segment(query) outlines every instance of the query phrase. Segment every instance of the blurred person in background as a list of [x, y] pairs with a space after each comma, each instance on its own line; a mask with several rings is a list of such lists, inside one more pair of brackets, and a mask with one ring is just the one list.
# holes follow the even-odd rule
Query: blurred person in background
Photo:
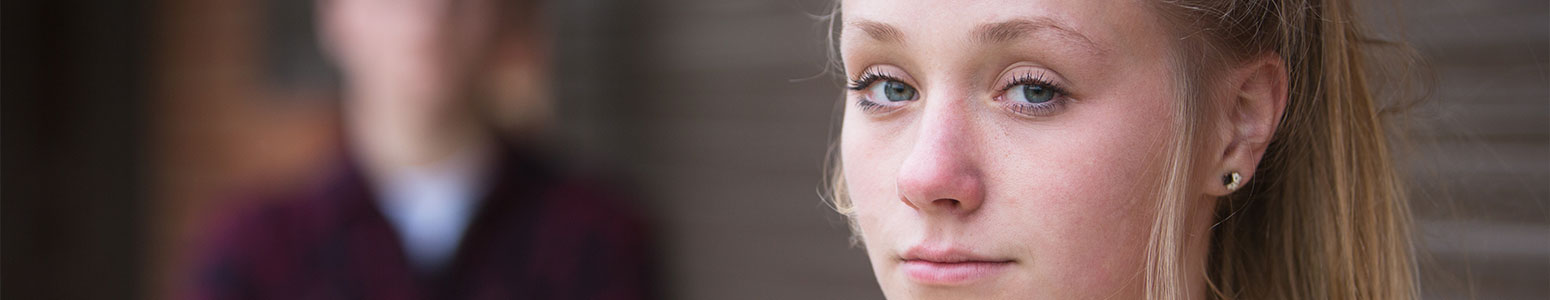
[[[257, 206], [241, 208], [224, 220], [198, 259], [187, 297], [202, 299], [423, 299], [648, 299], [646, 240], [640, 218], [614, 193], [595, 180], [567, 176], [541, 153], [531, 138], [502, 135], [481, 98], [492, 78], [500, 80], [497, 65], [509, 64], [528, 76], [545, 72], [548, 41], [534, 0], [321, 0], [317, 4], [324, 48], [341, 68], [344, 78], [343, 101], [345, 149], [324, 181], [303, 189], [260, 194]], [[495, 82], [523, 88], [522, 82]]]

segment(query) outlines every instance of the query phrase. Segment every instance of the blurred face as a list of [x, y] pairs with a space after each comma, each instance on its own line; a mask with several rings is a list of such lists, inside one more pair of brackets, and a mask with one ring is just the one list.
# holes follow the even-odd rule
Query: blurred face
[[890, 1], [848, 0], [843, 3], [842, 58], [850, 81], [841, 142], [843, 169], [858, 224], [877, 278], [889, 299], [1141, 299], [1145, 253], [1166, 157], [1165, 138], [1174, 133], [1175, 80], [1168, 61], [1169, 37], [1161, 21], [1144, 2], [1125, 0]]
[[418, 123], [445, 110], [468, 90], [463, 85], [470, 83], [489, 53], [498, 28], [496, 2], [488, 0], [324, 0], [320, 3], [327, 44], [355, 92], [370, 94], [351, 98], [372, 103], [351, 103], [378, 114], [403, 118], [397, 122]]

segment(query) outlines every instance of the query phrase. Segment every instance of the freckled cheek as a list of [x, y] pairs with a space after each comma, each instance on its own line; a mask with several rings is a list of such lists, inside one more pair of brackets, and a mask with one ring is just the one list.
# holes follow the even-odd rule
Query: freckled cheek
[[[996, 193], [1002, 195], [1004, 210], [992, 212], [1001, 223], [1000, 228], [1017, 228], [1007, 237], [1016, 237], [1027, 249], [1044, 278], [1070, 285], [1112, 286], [1116, 280], [1125, 280], [1139, 263], [1150, 222], [1149, 205], [1151, 197], [1142, 185], [1125, 184], [1135, 178], [1125, 173], [1137, 170], [1126, 161], [1108, 159], [1101, 149], [1074, 148], [1059, 154], [1050, 153], [1043, 158], [1047, 161], [1028, 168], [1017, 168], [1017, 173], [999, 177], [1003, 180], [1014, 179], [996, 185], [1007, 189]], [[1019, 158], [1028, 161], [1032, 158]]]
[[[876, 274], [904, 275], [894, 272], [897, 265], [891, 252], [900, 243], [918, 234], [919, 226], [909, 226], [916, 221], [910, 219], [909, 207], [900, 203], [895, 190], [895, 173], [902, 158], [896, 158], [897, 154], [879, 145], [887, 142], [868, 136], [842, 136], [842, 169], [848, 195], [853, 209], [854, 219], [859, 228], [862, 242]], [[896, 280], [880, 280], [885, 287]]]
[[1068, 213], [1057, 218], [1061, 224], [1057, 227], [1062, 231], [1058, 238], [1061, 250], [1051, 251], [1070, 258], [1063, 261], [1080, 263], [1059, 265], [1061, 273], [1066, 273], [1079, 284], [1086, 284], [1096, 287], [1113, 287], [1116, 283], [1127, 279], [1141, 266], [1147, 241], [1151, 215], [1145, 212], [1150, 206], [1145, 194], [1123, 188], [1090, 187], [1095, 189], [1085, 193], [1088, 197], [1074, 197], [1064, 206]]
[[1156, 188], [1161, 179], [1163, 145], [1158, 137], [1168, 134], [1165, 116], [1149, 116], [1128, 110], [1103, 110], [1084, 118], [1085, 124], [1053, 130], [1013, 133], [1001, 148], [1023, 150], [1007, 152], [988, 166], [995, 166], [990, 202], [1002, 198], [1002, 210], [994, 212], [1000, 228], [1016, 228], [1013, 235], [1022, 238], [1042, 278], [1068, 286], [1085, 286], [1107, 291], [1132, 279], [1142, 266], [1157, 197]]
[[878, 223], [887, 221], [884, 215], [894, 210], [908, 207], [903, 205], [889, 205], [897, 202], [895, 179], [899, 165], [908, 149], [899, 149], [892, 141], [873, 133], [879, 129], [866, 126], [851, 126], [847, 125], [841, 138], [841, 164], [847, 192], [863, 230], [869, 237], [881, 237], [870, 228], [877, 227], [886, 227]]

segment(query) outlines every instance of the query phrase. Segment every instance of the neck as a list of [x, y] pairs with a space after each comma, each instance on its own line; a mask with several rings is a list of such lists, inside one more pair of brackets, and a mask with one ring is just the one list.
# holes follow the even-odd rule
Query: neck
[[1199, 199], [1200, 205], [1190, 210], [1187, 217], [1186, 240], [1183, 252], [1183, 273], [1185, 277], [1182, 281], [1185, 285], [1186, 292], [1190, 299], [1206, 299], [1208, 295], [1213, 294], [1207, 281], [1209, 264], [1209, 256], [1213, 240], [1212, 227], [1216, 225], [1215, 206], [1218, 199], [1212, 198]]

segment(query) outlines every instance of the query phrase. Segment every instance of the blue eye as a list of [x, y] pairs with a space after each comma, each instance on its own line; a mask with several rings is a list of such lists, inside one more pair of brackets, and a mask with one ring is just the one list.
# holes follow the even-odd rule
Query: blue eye
[[847, 89], [856, 92], [856, 105], [864, 111], [881, 115], [894, 109], [902, 107], [909, 101], [918, 100], [920, 96], [918, 90], [909, 84], [891, 75], [877, 71], [870, 70], [855, 79], [851, 79]]
[[1038, 104], [1045, 103], [1053, 100], [1058, 96], [1059, 92], [1054, 88], [1045, 84], [1037, 83], [1021, 84], [1007, 89], [1004, 95], [1005, 99], [1029, 103]]
[[1052, 82], [1044, 79], [1040, 76], [1023, 76], [1007, 84], [1000, 95], [996, 97], [996, 101], [1003, 101], [1006, 108], [1019, 115], [1030, 117], [1041, 117], [1054, 115], [1063, 110], [1065, 105], [1070, 99], [1064, 89]]
[[874, 83], [869, 92], [872, 99], [885, 99], [891, 102], [898, 102], [915, 100], [918, 94], [914, 88], [902, 82], [894, 80], [883, 80], [882, 82]]
[[894, 106], [896, 102], [913, 101], [919, 98], [918, 92], [915, 88], [893, 76], [883, 73], [870, 71], [853, 80], [847, 88], [856, 91], [864, 91], [863, 100], [872, 102], [879, 105]]

